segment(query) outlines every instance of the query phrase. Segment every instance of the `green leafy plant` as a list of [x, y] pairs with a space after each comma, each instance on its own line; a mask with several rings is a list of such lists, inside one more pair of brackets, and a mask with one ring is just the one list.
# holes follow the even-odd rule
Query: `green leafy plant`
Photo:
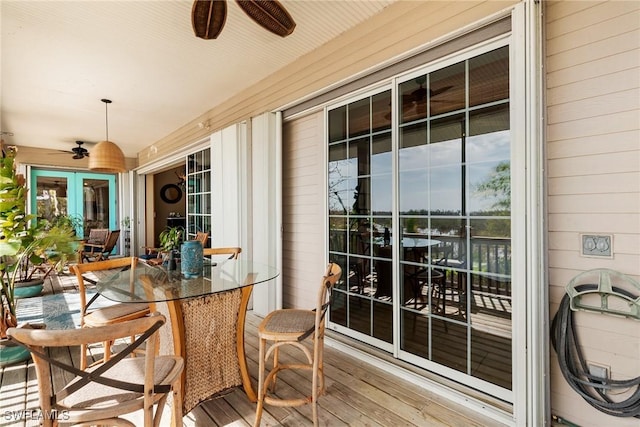
[[177, 250], [180, 246], [183, 240], [184, 234], [184, 228], [180, 227], [168, 227], [160, 233], [159, 238], [160, 244], [163, 251], [167, 251]]
[[39, 265], [45, 261], [60, 269], [68, 260], [76, 256], [78, 244], [73, 226], [66, 220], [59, 223], [52, 223], [45, 220], [40, 220], [34, 215], [26, 213], [27, 190], [23, 176], [16, 173], [15, 156], [17, 151], [16, 147], [7, 147], [2, 149], [2, 158], [0, 158], [0, 281], [1, 285], [0, 300], [0, 338], [4, 338], [7, 327], [17, 326], [15, 290], [16, 283], [28, 273], [29, 265]]

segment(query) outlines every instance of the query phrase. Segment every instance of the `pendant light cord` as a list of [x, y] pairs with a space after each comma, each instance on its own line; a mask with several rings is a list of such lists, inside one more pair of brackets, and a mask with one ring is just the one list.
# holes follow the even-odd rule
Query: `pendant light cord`
[[106, 141], [109, 141], [108, 134], [108, 103], [109, 105], [112, 101], [108, 99], [101, 99], [101, 101], [105, 103], [105, 117], [106, 137]]

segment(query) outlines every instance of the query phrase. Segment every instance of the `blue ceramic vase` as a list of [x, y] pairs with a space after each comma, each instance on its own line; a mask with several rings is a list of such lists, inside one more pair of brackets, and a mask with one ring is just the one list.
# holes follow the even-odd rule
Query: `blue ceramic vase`
[[184, 277], [189, 278], [194, 278], [202, 275], [203, 263], [203, 248], [201, 242], [196, 240], [190, 240], [184, 242], [181, 246], [181, 272]]

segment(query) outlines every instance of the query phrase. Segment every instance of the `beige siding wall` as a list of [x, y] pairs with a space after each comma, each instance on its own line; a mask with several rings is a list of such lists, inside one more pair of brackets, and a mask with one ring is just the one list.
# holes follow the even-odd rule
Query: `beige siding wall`
[[[551, 316], [555, 314], [569, 280], [581, 271], [593, 268], [612, 268], [640, 280], [640, 1], [560, 1], [548, 2], [545, 10], [547, 99], [548, 252]], [[578, 328], [587, 359], [610, 367], [613, 378], [631, 378], [640, 374], [640, 324], [636, 321], [595, 314], [582, 313], [577, 316]], [[555, 352], [551, 349], [551, 398], [552, 412], [580, 425], [638, 426], [638, 419], [611, 417], [589, 406], [565, 381], [559, 369]], [[586, 258], [580, 254], [580, 233], [613, 235], [613, 259]]]
[[284, 124], [283, 129], [283, 290], [283, 307], [314, 308], [316, 295], [314, 286], [319, 284], [325, 268], [324, 202], [324, 188], [323, 113], [319, 112]]

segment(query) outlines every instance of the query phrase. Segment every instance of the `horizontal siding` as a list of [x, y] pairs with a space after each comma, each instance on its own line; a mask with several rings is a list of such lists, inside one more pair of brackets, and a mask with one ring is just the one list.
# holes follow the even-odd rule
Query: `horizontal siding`
[[322, 113], [317, 113], [287, 122], [283, 125], [283, 290], [283, 307], [311, 308], [315, 305], [316, 288], [324, 269], [324, 231], [323, 168], [323, 144]]
[[[625, 70], [638, 68], [634, 64], [637, 57], [637, 52], [633, 50], [623, 51], [623, 52], [606, 56], [588, 63], [573, 65], [567, 68], [558, 69], [554, 71], [547, 70], [546, 83], [548, 89], [552, 89], [576, 82], [581, 83], [587, 79], [596, 78], [600, 76], [605, 76]], [[606, 89], [611, 83], [604, 86]], [[624, 84], [622, 81], [617, 84]]]
[[[548, 179], [548, 187], [549, 193], [553, 195], [566, 194], [597, 194], [621, 192], [633, 192], [637, 191], [640, 180], [640, 172], [633, 171], [631, 172], [621, 173], [617, 172], [611, 174], [601, 175], [564, 176], [556, 178], [552, 177]], [[558, 170], [559, 174], [563, 171]]]
[[549, 106], [548, 111], [550, 119], [549, 124], [569, 122], [586, 118], [594, 118], [602, 116], [609, 116], [617, 113], [630, 111], [633, 113], [637, 113], [640, 106], [640, 89], [636, 88], [624, 91], [616, 92], [611, 92], [590, 98], [582, 99], [555, 105]]
[[625, 213], [634, 214], [640, 212], [640, 198], [637, 193], [621, 193], [605, 194], [607, 193], [598, 195], [598, 204], [593, 204], [593, 195], [589, 194], [552, 196], [548, 197], [548, 204], [549, 210], [558, 213], [581, 213], [592, 214], [596, 213], [613, 214]]
[[[610, 268], [640, 280], [640, 2], [632, 1], [568, 2], [547, 2], [545, 10], [547, 110], [547, 209], [548, 269], [550, 313], [554, 315], [566, 291], [566, 284], [580, 272], [595, 268]], [[635, 378], [640, 370], [640, 329], [635, 321], [601, 314], [578, 312], [575, 317], [582, 348], [588, 362], [609, 366], [613, 379]], [[637, 419], [611, 417], [591, 407], [564, 381], [555, 352], [550, 352], [551, 412], [579, 425], [637, 426]], [[581, 255], [581, 234], [611, 234], [613, 238], [613, 258], [586, 257]]]
[[[632, 173], [640, 170], [640, 155], [637, 150], [626, 152], [615, 152], [584, 156], [576, 156], [572, 158], [549, 159], [548, 172], [550, 177], [573, 176], [584, 176], [627, 173]], [[603, 135], [603, 143], [611, 146], [615, 146], [615, 140], [611, 141], [606, 135]]]
[[614, 150], [617, 152], [623, 152], [636, 151], [640, 140], [640, 130], [635, 129], [629, 131], [612, 133], [607, 136], [610, 141], [614, 141], [616, 144], [602, 144], [602, 139], [600, 135], [595, 135], [578, 138], [564, 140], [559, 143], [549, 142], [547, 145], [547, 154], [550, 158], [557, 159], [588, 155], [610, 153]]

